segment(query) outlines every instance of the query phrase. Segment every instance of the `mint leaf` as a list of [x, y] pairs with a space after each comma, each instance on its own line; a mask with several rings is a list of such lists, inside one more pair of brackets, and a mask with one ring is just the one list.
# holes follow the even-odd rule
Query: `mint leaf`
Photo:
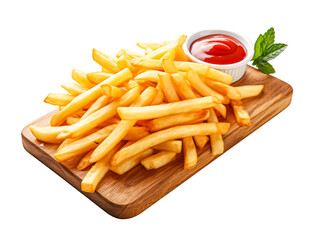
[[266, 31], [263, 36], [264, 40], [262, 43], [262, 46], [263, 52], [271, 45], [274, 43], [275, 39], [275, 31], [273, 27], [272, 27]]
[[261, 56], [263, 52], [262, 45], [263, 40], [264, 42], [264, 38], [262, 34], [260, 34], [255, 43], [254, 48], [254, 55], [252, 59], [253, 60], [254, 60]]
[[254, 55], [252, 59], [253, 63], [253, 65], [257, 67], [260, 71], [266, 74], [268, 74], [275, 73], [275, 69], [273, 67], [268, 61], [272, 60], [278, 56], [286, 49], [287, 45], [288, 44], [278, 43], [274, 43], [275, 39], [275, 31], [273, 27], [269, 28], [264, 34], [260, 34], [257, 39], [254, 46]]
[[260, 72], [261, 71], [262, 73], [269, 74], [275, 73], [275, 70], [271, 64], [265, 61], [257, 60], [253, 62], [253, 65], [256, 65]]
[[273, 44], [269, 46], [263, 54], [261, 60], [266, 61], [272, 60], [273, 59], [280, 55], [286, 48], [287, 46], [287, 44], [277, 43], [278, 44]]

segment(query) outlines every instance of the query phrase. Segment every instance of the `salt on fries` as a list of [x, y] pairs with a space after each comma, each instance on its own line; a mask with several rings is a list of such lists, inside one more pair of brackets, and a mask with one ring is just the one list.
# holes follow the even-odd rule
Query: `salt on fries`
[[183, 151], [184, 169], [190, 169], [195, 167], [198, 161], [197, 150], [205, 147], [210, 140], [212, 155], [221, 155], [224, 151], [223, 135], [229, 130], [230, 124], [221, 121], [226, 118], [227, 111], [225, 106], [231, 106], [237, 123], [241, 126], [250, 126], [251, 122], [249, 115], [241, 99], [258, 96], [261, 92], [264, 85], [252, 85], [235, 87], [231, 86], [233, 79], [230, 75], [211, 68], [207, 65], [191, 62], [183, 51], [182, 46], [187, 36], [183, 35], [172, 41], [160, 43], [149, 43], [145, 42], [136, 44], [143, 49], [144, 54], [136, 53], [122, 48], [114, 58], [94, 48], [92, 54], [93, 59], [100, 67], [100, 71], [85, 74], [82, 70], [73, 69], [72, 78], [75, 82], [66, 83], [61, 86], [67, 93], [49, 93], [44, 101], [50, 104], [59, 106], [59, 111], [51, 117], [51, 127], [31, 126], [29, 128], [38, 140], [53, 144], [60, 144], [54, 156], [57, 161], [63, 163], [77, 157], [81, 159], [76, 168], [81, 171], [87, 172], [81, 184], [81, 190], [88, 192], [93, 192], [109, 170], [121, 175], [141, 163], [147, 170], [159, 168], [177, 159]]

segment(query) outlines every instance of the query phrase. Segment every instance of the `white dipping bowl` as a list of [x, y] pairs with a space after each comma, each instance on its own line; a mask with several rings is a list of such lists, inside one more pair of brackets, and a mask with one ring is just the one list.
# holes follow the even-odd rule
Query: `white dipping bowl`
[[[249, 39], [241, 35], [234, 32], [223, 30], [203, 30], [189, 35], [186, 41], [183, 45], [184, 53], [194, 62], [208, 65], [213, 68], [219, 70], [232, 76], [234, 82], [240, 79], [244, 75], [248, 62], [252, 59], [254, 52], [253, 45]], [[243, 44], [246, 49], [246, 57], [241, 61], [236, 63], [230, 64], [213, 64], [202, 61], [193, 56], [190, 52], [190, 48], [193, 42], [203, 37], [210, 35], [214, 35], [215, 34], [221, 34], [228, 35], [239, 40]]]

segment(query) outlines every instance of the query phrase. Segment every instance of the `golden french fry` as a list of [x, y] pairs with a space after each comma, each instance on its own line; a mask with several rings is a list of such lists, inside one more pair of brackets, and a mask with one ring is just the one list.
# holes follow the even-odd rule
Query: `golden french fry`
[[100, 72], [91, 72], [93, 73], [89, 73], [86, 75], [88, 80], [92, 83], [94, 84], [98, 84], [107, 79], [113, 75], [112, 73]]
[[76, 97], [64, 108], [60, 111], [55, 114], [51, 119], [51, 125], [53, 126], [57, 126], [62, 124], [68, 116], [72, 114], [86, 106], [88, 104], [95, 100], [102, 95], [101, 90], [101, 84], [109, 84], [115, 86], [117, 86], [129, 79], [133, 76], [130, 70], [129, 69], [125, 69], [107, 79], [100, 84], [99, 84], [85, 92]]
[[60, 86], [65, 89], [67, 92], [73, 96], [77, 96], [88, 90], [89, 89], [85, 88], [78, 84], [74, 83], [67, 83]]
[[89, 192], [95, 192], [96, 189], [99, 183], [108, 171], [110, 167], [110, 166], [109, 162], [112, 157], [124, 144], [124, 142], [120, 142], [103, 158], [94, 164], [84, 177], [81, 183], [81, 187], [82, 191]]
[[138, 127], [134, 127], [130, 128], [126, 135], [122, 138], [122, 140], [131, 141], [137, 141], [146, 136], [150, 134], [147, 128], [146, 127], [136, 126]]
[[[132, 129], [136, 122], [135, 120], [131, 120], [127, 121], [126, 120], [122, 120], [117, 126], [111, 134], [110, 134], [108, 138], [99, 145], [94, 152], [91, 157], [91, 161], [94, 162], [98, 161], [99, 159], [103, 157], [115, 146], [128, 134], [129, 130]], [[155, 88], [150, 87], [144, 91], [143, 92], [130, 106], [136, 106], [136, 107], [148, 105], [154, 98], [157, 92]], [[137, 132], [139, 131], [135, 131], [133, 137], [140, 139], [142, 135]], [[144, 128], [146, 132], [146, 128]], [[131, 140], [133, 140], [132, 137]]]
[[88, 152], [80, 161], [76, 167], [78, 171], [79, 169], [80, 171], [85, 169], [91, 165], [92, 165], [92, 162], [89, 161], [92, 153], [95, 150], [92, 150]]
[[[208, 65], [197, 63], [192, 62], [174, 61], [175, 66], [177, 67], [178, 71], [182, 71], [185, 72], [191, 69], [196, 72], [200, 75], [207, 76], [210, 68]], [[161, 60], [138, 58], [140, 59], [135, 59], [131, 60], [131, 64], [134, 66], [140, 67], [148, 69], [159, 70], [163, 70], [163, 65]]]
[[197, 136], [193, 136], [196, 146], [200, 149], [202, 149], [206, 144], [209, 140], [209, 137], [204, 135], [195, 135]]
[[198, 135], [209, 135], [217, 133], [223, 134], [227, 132], [229, 128], [230, 124], [228, 123], [203, 123], [201, 124], [187, 125], [174, 127], [159, 131], [151, 134], [143, 138], [129, 146], [120, 150], [120, 151], [115, 154], [112, 160], [111, 165], [116, 165], [120, 163], [126, 159], [136, 154], [161, 143], [170, 140], [188, 137]]
[[[210, 136], [211, 148], [213, 156], [214, 155], [219, 155], [223, 153], [224, 151], [224, 144], [221, 133], [220, 135], [219, 133], [211, 135]], [[210, 111], [210, 116], [207, 121], [210, 123], [218, 123], [218, 121], [217, 117], [213, 108], [212, 108], [208, 111]]]
[[229, 99], [225, 96], [222, 95], [208, 87], [199, 76], [199, 75], [192, 70], [190, 69], [187, 73], [187, 78], [193, 88], [202, 95], [205, 96], [216, 96], [223, 104], [227, 104], [229, 103]]
[[235, 88], [239, 93], [241, 95], [240, 99], [248, 98], [250, 97], [254, 97], [259, 95], [263, 89], [264, 85], [245, 85], [247, 86], [243, 86], [235, 87]]
[[105, 96], [102, 96], [98, 98], [90, 107], [81, 118], [81, 120], [82, 120], [89, 116], [93, 113], [105, 106], [106, 106], [109, 100], [109, 97]]
[[125, 89], [129, 90], [139, 86], [139, 85], [136, 81], [130, 80], [127, 82], [123, 83], [123, 84], [125, 88]]
[[130, 120], [135, 120], [152, 119], [174, 114], [190, 112], [197, 111], [212, 107], [216, 104], [221, 102], [217, 98], [213, 96], [208, 96], [210, 97], [205, 97], [187, 100], [171, 103], [159, 105], [152, 106], [138, 107], [119, 107], [117, 110], [119, 115], [121, 119]]
[[107, 55], [94, 48], [93, 51], [93, 55], [92, 53], [93, 60], [103, 67], [115, 73], [119, 72], [120, 70], [117, 65], [116, 62], [111, 59], [111, 57], [107, 57]]
[[157, 169], [167, 164], [176, 159], [176, 157], [175, 159], [176, 154], [175, 152], [163, 151], [162, 151], [158, 153], [150, 156], [142, 160], [141, 163], [147, 170], [156, 169]]
[[222, 104], [216, 104], [214, 107], [214, 108], [216, 111], [217, 112], [225, 119], [226, 119], [227, 110], [225, 106]]
[[162, 90], [159, 86], [158, 84], [156, 88], [157, 92], [157, 93], [153, 100], [150, 104], [151, 105], [158, 105], [162, 103], [163, 103], [164, 99], [164, 95]]
[[73, 141], [64, 146], [60, 149], [58, 149], [54, 156], [57, 161], [63, 161], [75, 156], [78, 155], [85, 153], [91, 150], [96, 147], [113, 131], [116, 126], [116, 124], [112, 125], [110, 125], [95, 132], [87, 136]]
[[171, 140], [164, 142], [154, 146], [151, 148], [158, 150], [164, 151], [168, 151], [172, 152], [179, 153], [182, 151], [182, 141], [178, 140]]
[[203, 75], [213, 80], [217, 81], [230, 85], [233, 81], [233, 77], [230, 75], [220, 71], [216, 70], [212, 68], [210, 68], [210, 69], [206, 75]]
[[202, 111], [194, 112], [182, 113], [178, 114], [165, 116], [160, 118], [156, 118], [148, 122], [147, 126], [151, 132], [159, 131], [160, 130], [171, 127], [181, 125], [187, 124], [191, 124], [201, 122], [207, 119], [209, 115], [209, 111], [207, 110], [200, 110]]
[[177, 67], [175, 65], [173, 60], [171, 59], [164, 59], [166, 58], [162, 59], [163, 68], [165, 72], [170, 73], [177, 73], [178, 71]]
[[150, 148], [148, 149], [146, 149], [126, 159], [122, 162], [120, 164], [116, 165], [110, 167], [110, 170], [121, 175], [128, 171], [139, 164], [141, 161], [142, 160], [149, 156], [153, 154], [154, 150]]
[[251, 126], [251, 121], [249, 115], [244, 106], [241, 100], [231, 100], [231, 105], [233, 109], [236, 120], [240, 127], [241, 126]]
[[30, 125], [29, 128], [33, 135], [39, 140], [43, 142], [50, 143], [60, 143], [64, 141], [62, 140], [57, 139], [57, 135], [69, 126], [50, 127], [45, 127]]
[[88, 80], [86, 75], [83, 71], [75, 69], [73, 69], [72, 72], [72, 79], [82, 86], [89, 89], [90, 87], [91, 89], [94, 85]]
[[161, 89], [162, 89], [165, 96], [169, 103], [170, 102], [176, 102], [180, 101], [180, 98], [178, 96], [174, 86], [171, 80], [170, 75], [171, 74], [168, 74], [164, 75], [159, 75], [159, 85]]
[[64, 93], [49, 93], [45, 99], [44, 98], [44, 102], [52, 105], [61, 106], [65, 106], [69, 104], [75, 97], [71, 95]]
[[197, 153], [195, 145], [192, 137], [186, 137], [182, 139], [184, 156], [184, 169], [190, 169], [195, 167], [197, 163]]
[[71, 125], [77, 123], [81, 118], [80, 117], [68, 116], [66, 120], [66, 124]]
[[192, 61], [188, 58], [183, 49], [182, 46], [180, 46], [176, 48], [175, 60], [178, 61], [190, 61], [188, 62]]
[[159, 82], [159, 75], [165, 75], [166, 73], [161, 71], [155, 70], [150, 70], [146, 71], [134, 77], [134, 80], [141, 80], [148, 81]]
[[191, 87], [184, 77], [185, 76], [181, 73], [173, 73], [175, 74], [171, 74], [173, 81], [177, 87], [180, 93], [180, 97], [184, 100], [189, 99], [194, 99], [197, 97], [191, 88]]
[[175, 57], [175, 52], [177, 52], [173, 49], [168, 50], [164, 55], [163, 55], [161, 59], [163, 60], [164, 59], [169, 59], [173, 61]]
[[141, 43], [137, 43], [137, 46], [143, 49], [145, 49], [149, 48], [153, 50], [155, 50], [167, 44], [152, 43], [142, 42]]
[[125, 94], [125, 90], [121, 88], [113, 86], [107, 84], [103, 84], [102, 86], [101, 84], [101, 90], [103, 94], [109, 97], [114, 99], [118, 98], [123, 95]]
[[233, 87], [227, 84], [226, 84], [219, 82], [208, 79], [205, 79], [205, 84], [206, 84], [211, 88], [216, 91], [222, 94], [227, 96], [228, 98], [233, 99], [240, 99], [241, 97], [240, 93]]
[[124, 53], [117, 59], [117, 67], [120, 69], [128, 68], [132, 71], [133, 71], [137, 70], [132, 66], [130, 62], [131, 58], [126, 55], [128, 54]]
[[125, 54], [132, 59], [135, 58], [140, 58], [144, 56], [138, 53], [133, 52], [125, 49], [121, 49], [117, 54], [116, 56], [118, 59], [121, 55]]
[[91, 129], [95, 128], [106, 120], [113, 117], [117, 112], [117, 107], [122, 106], [127, 106], [135, 100], [139, 95], [140, 91], [139, 87], [137, 87], [132, 89], [125, 94], [117, 100], [110, 103], [104, 107], [93, 113], [89, 116], [73, 125], [71, 125], [60, 134], [58, 136], [59, 139], [70, 138], [79, 137], [81, 136]]

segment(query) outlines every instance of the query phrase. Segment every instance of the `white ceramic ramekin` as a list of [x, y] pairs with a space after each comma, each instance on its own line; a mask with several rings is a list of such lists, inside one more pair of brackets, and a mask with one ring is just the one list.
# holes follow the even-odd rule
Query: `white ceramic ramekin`
[[[253, 45], [249, 39], [241, 35], [234, 32], [223, 30], [203, 30], [189, 35], [185, 43], [183, 44], [183, 48], [186, 55], [194, 62], [205, 64], [209, 65], [211, 67], [226, 73], [232, 76], [234, 80], [233, 79], [234, 82], [238, 80], [244, 75], [247, 65], [248, 62], [252, 59], [254, 52], [254, 50]], [[191, 56], [190, 50], [189, 52], [191, 46], [194, 41], [205, 36], [212, 35], [214, 34], [221, 34], [228, 35], [237, 39], [238, 40], [245, 46], [247, 54], [245, 58], [241, 61], [236, 63], [230, 64], [222, 64], [224, 65], [207, 63], [196, 58], [192, 55]]]

